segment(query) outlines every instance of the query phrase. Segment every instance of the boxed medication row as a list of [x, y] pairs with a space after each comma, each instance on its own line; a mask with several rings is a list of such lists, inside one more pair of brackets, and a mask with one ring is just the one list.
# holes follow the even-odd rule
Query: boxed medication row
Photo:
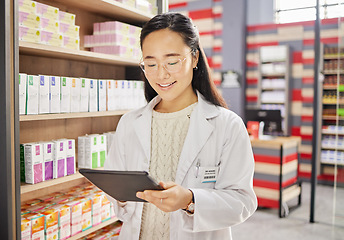
[[80, 239], [83, 240], [96, 240], [109, 239], [114, 240], [118, 239], [121, 230], [122, 224], [122, 223], [118, 221], [94, 232]]
[[29, 75], [21, 73], [19, 76], [19, 114], [35, 114], [58, 113], [83, 112], [93, 112], [98, 111], [131, 109], [145, 105], [144, 90], [142, 81], [110, 80], [100, 80], [84, 78], [75, 78], [39, 75], [40, 76]]
[[93, 185], [87, 184], [85, 185], [75, 187], [63, 193], [57, 192], [47, 196], [38, 199], [34, 199], [23, 203], [21, 207], [21, 231], [22, 239], [36, 239], [40, 240], [49, 239], [66, 239], [112, 218], [115, 217], [113, 206], [108, 200], [105, 194]]
[[106, 135], [102, 134], [93, 134], [91, 135], [87, 135], [78, 137], [78, 168], [91, 168], [89, 169], [103, 167], [106, 160], [107, 154], [107, 139]]
[[139, 10], [155, 15], [159, 12], [158, 11], [156, 0], [116, 0], [114, 1], [120, 2], [128, 6], [133, 7]]
[[31, 184], [35, 184], [40, 182], [62, 177], [69, 175], [74, 174], [76, 170], [75, 147], [75, 139], [60, 139], [49, 142], [43, 142], [20, 144], [20, 161], [21, 177], [21, 181]]

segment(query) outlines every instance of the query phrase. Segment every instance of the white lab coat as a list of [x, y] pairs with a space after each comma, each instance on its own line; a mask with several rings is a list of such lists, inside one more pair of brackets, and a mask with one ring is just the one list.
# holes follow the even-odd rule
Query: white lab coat
[[[198, 91], [198, 103], [191, 114], [189, 128], [180, 157], [176, 175], [175, 182], [193, 191], [195, 202], [195, 212], [193, 216], [188, 216], [182, 209], [171, 213], [170, 218], [170, 240], [207, 239], [211, 240], [222, 239], [232, 239], [230, 227], [245, 221], [256, 210], [257, 202], [253, 187], [254, 160], [248, 135], [241, 118], [231, 111], [224, 108], [215, 106], [206, 101]], [[125, 114], [120, 120], [105, 165], [105, 169], [118, 170], [149, 171], [149, 165], [151, 145], [151, 121], [153, 108], [161, 99], [158, 95], [144, 107]], [[112, 199], [117, 216], [123, 223], [119, 239], [126, 240], [135, 240], [139, 239], [143, 203], [128, 202], [125, 206]], [[202, 183], [200, 175], [203, 168], [219, 166], [218, 176], [216, 183]]]

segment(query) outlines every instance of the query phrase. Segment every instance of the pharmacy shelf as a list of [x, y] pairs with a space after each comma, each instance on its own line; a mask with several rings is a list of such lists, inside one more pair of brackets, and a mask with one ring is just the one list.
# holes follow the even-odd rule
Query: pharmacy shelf
[[338, 88], [338, 86], [336, 85], [323, 85], [323, 90], [337, 90]]
[[[336, 100], [335, 102], [323, 100], [323, 104], [326, 105], [337, 105]], [[344, 100], [340, 100], [339, 99], [338, 104], [343, 105], [344, 104]]]
[[264, 78], [279, 77], [285, 77], [286, 73], [263, 73], [260, 75]]
[[75, 180], [84, 178], [78, 171], [77, 173], [67, 176], [59, 178], [46, 181], [34, 184], [30, 184], [22, 183], [21, 188], [21, 194], [23, 194], [50, 187], [60, 184], [65, 184], [69, 182], [75, 181]]
[[322, 134], [331, 135], [344, 135], [344, 132], [339, 132], [324, 130], [323, 128], [322, 133]]
[[[338, 59], [338, 54], [327, 54], [323, 56], [323, 59], [326, 60], [333, 60]], [[339, 57], [340, 59], [344, 59], [344, 54], [340, 54]]]
[[[327, 115], [324, 116], [323, 114], [322, 119], [325, 120], [336, 120], [337, 118], [337, 116], [325, 116]], [[338, 120], [344, 120], [344, 117], [338, 117]]]
[[33, 43], [20, 41], [19, 44], [19, 53], [24, 55], [37, 56], [56, 58], [74, 60], [84, 62], [100, 63], [105, 64], [115, 65], [134, 66], [138, 66], [138, 60], [108, 54], [96, 53], [88, 51], [67, 49], [59, 47], [51, 46], [46, 45], [42, 44]]
[[266, 87], [262, 88], [262, 91], [278, 91], [278, 90], [282, 91], [283, 90], [284, 92], [285, 88], [286, 87]]
[[150, 14], [146, 12], [119, 2], [112, 0], [56, 0], [54, 1], [62, 3], [67, 6], [73, 6], [87, 11], [96, 13], [101, 15], [120, 20], [124, 21], [128, 23], [140, 23], [145, 22], [151, 19], [154, 15]]
[[337, 146], [339, 147], [332, 146], [322, 145], [321, 148], [327, 150], [335, 150], [344, 151], [344, 147], [343, 146], [341, 147]]
[[91, 228], [84, 231], [73, 236], [67, 239], [70, 240], [76, 240], [81, 238], [102, 228], [107, 226], [118, 221], [119, 220], [115, 217], [102, 223]]
[[280, 101], [261, 101], [261, 104], [285, 104], [285, 102], [283, 101], [284, 102]]
[[[323, 74], [328, 75], [333, 75], [338, 74], [338, 70], [325, 70], [324, 69]], [[340, 69], [339, 72], [339, 74], [344, 74], [344, 70], [342, 69]]]
[[321, 163], [324, 164], [335, 165], [339, 165], [344, 166], [344, 163], [340, 162], [334, 162], [323, 160], [321, 160]]
[[81, 118], [99, 117], [112, 116], [120, 116], [128, 112], [130, 110], [122, 110], [118, 111], [112, 111], [92, 112], [71, 113], [53, 114], [49, 114], [29, 115], [21, 115], [20, 117], [20, 122], [27, 121], [50, 120], [62, 119]]

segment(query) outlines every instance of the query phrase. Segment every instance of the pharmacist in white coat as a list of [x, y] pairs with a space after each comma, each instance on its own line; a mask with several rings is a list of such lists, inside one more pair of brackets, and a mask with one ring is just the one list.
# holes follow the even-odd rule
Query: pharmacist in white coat
[[182, 240], [191, 239], [232, 239], [231, 226], [241, 223], [254, 213], [257, 203], [252, 184], [254, 168], [254, 161], [249, 138], [243, 122], [236, 114], [225, 108], [225, 103], [218, 94], [209, 77], [205, 56], [199, 45], [199, 36], [189, 18], [177, 13], [165, 13], [152, 18], [143, 28], [141, 35], [141, 47], [143, 55], [141, 67], [145, 75], [145, 90], [146, 98], [149, 102], [147, 106], [126, 114], [120, 119], [104, 169], [119, 170], [145, 171], [158, 180], [165, 190], [161, 191], [146, 191], [137, 193], [138, 198], [146, 199], [149, 203], [127, 202], [119, 202], [114, 199], [109, 199], [114, 203], [116, 215], [123, 223], [119, 239], [178, 239]]

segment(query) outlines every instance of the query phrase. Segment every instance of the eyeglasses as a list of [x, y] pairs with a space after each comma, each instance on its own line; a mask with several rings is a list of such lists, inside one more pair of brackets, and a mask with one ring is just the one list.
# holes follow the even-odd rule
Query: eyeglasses
[[[178, 58], [180, 57], [173, 56], [166, 58], [162, 63], [162, 65], [167, 72], [172, 73], [176, 73], [180, 71], [182, 67], [183, 62], [186, 60], [186, 55], [187, 55], [193, 52], [192, 49], [190, 52], [185, 55], [183, 59]], [[153, 75], [157, 73], [158, 69], [158, 65], [159, 65], [157, 61], [152, 59], [147, 59], [145, 60], [141, 60], [139, 64], [143, 72], [147, 75]]]

